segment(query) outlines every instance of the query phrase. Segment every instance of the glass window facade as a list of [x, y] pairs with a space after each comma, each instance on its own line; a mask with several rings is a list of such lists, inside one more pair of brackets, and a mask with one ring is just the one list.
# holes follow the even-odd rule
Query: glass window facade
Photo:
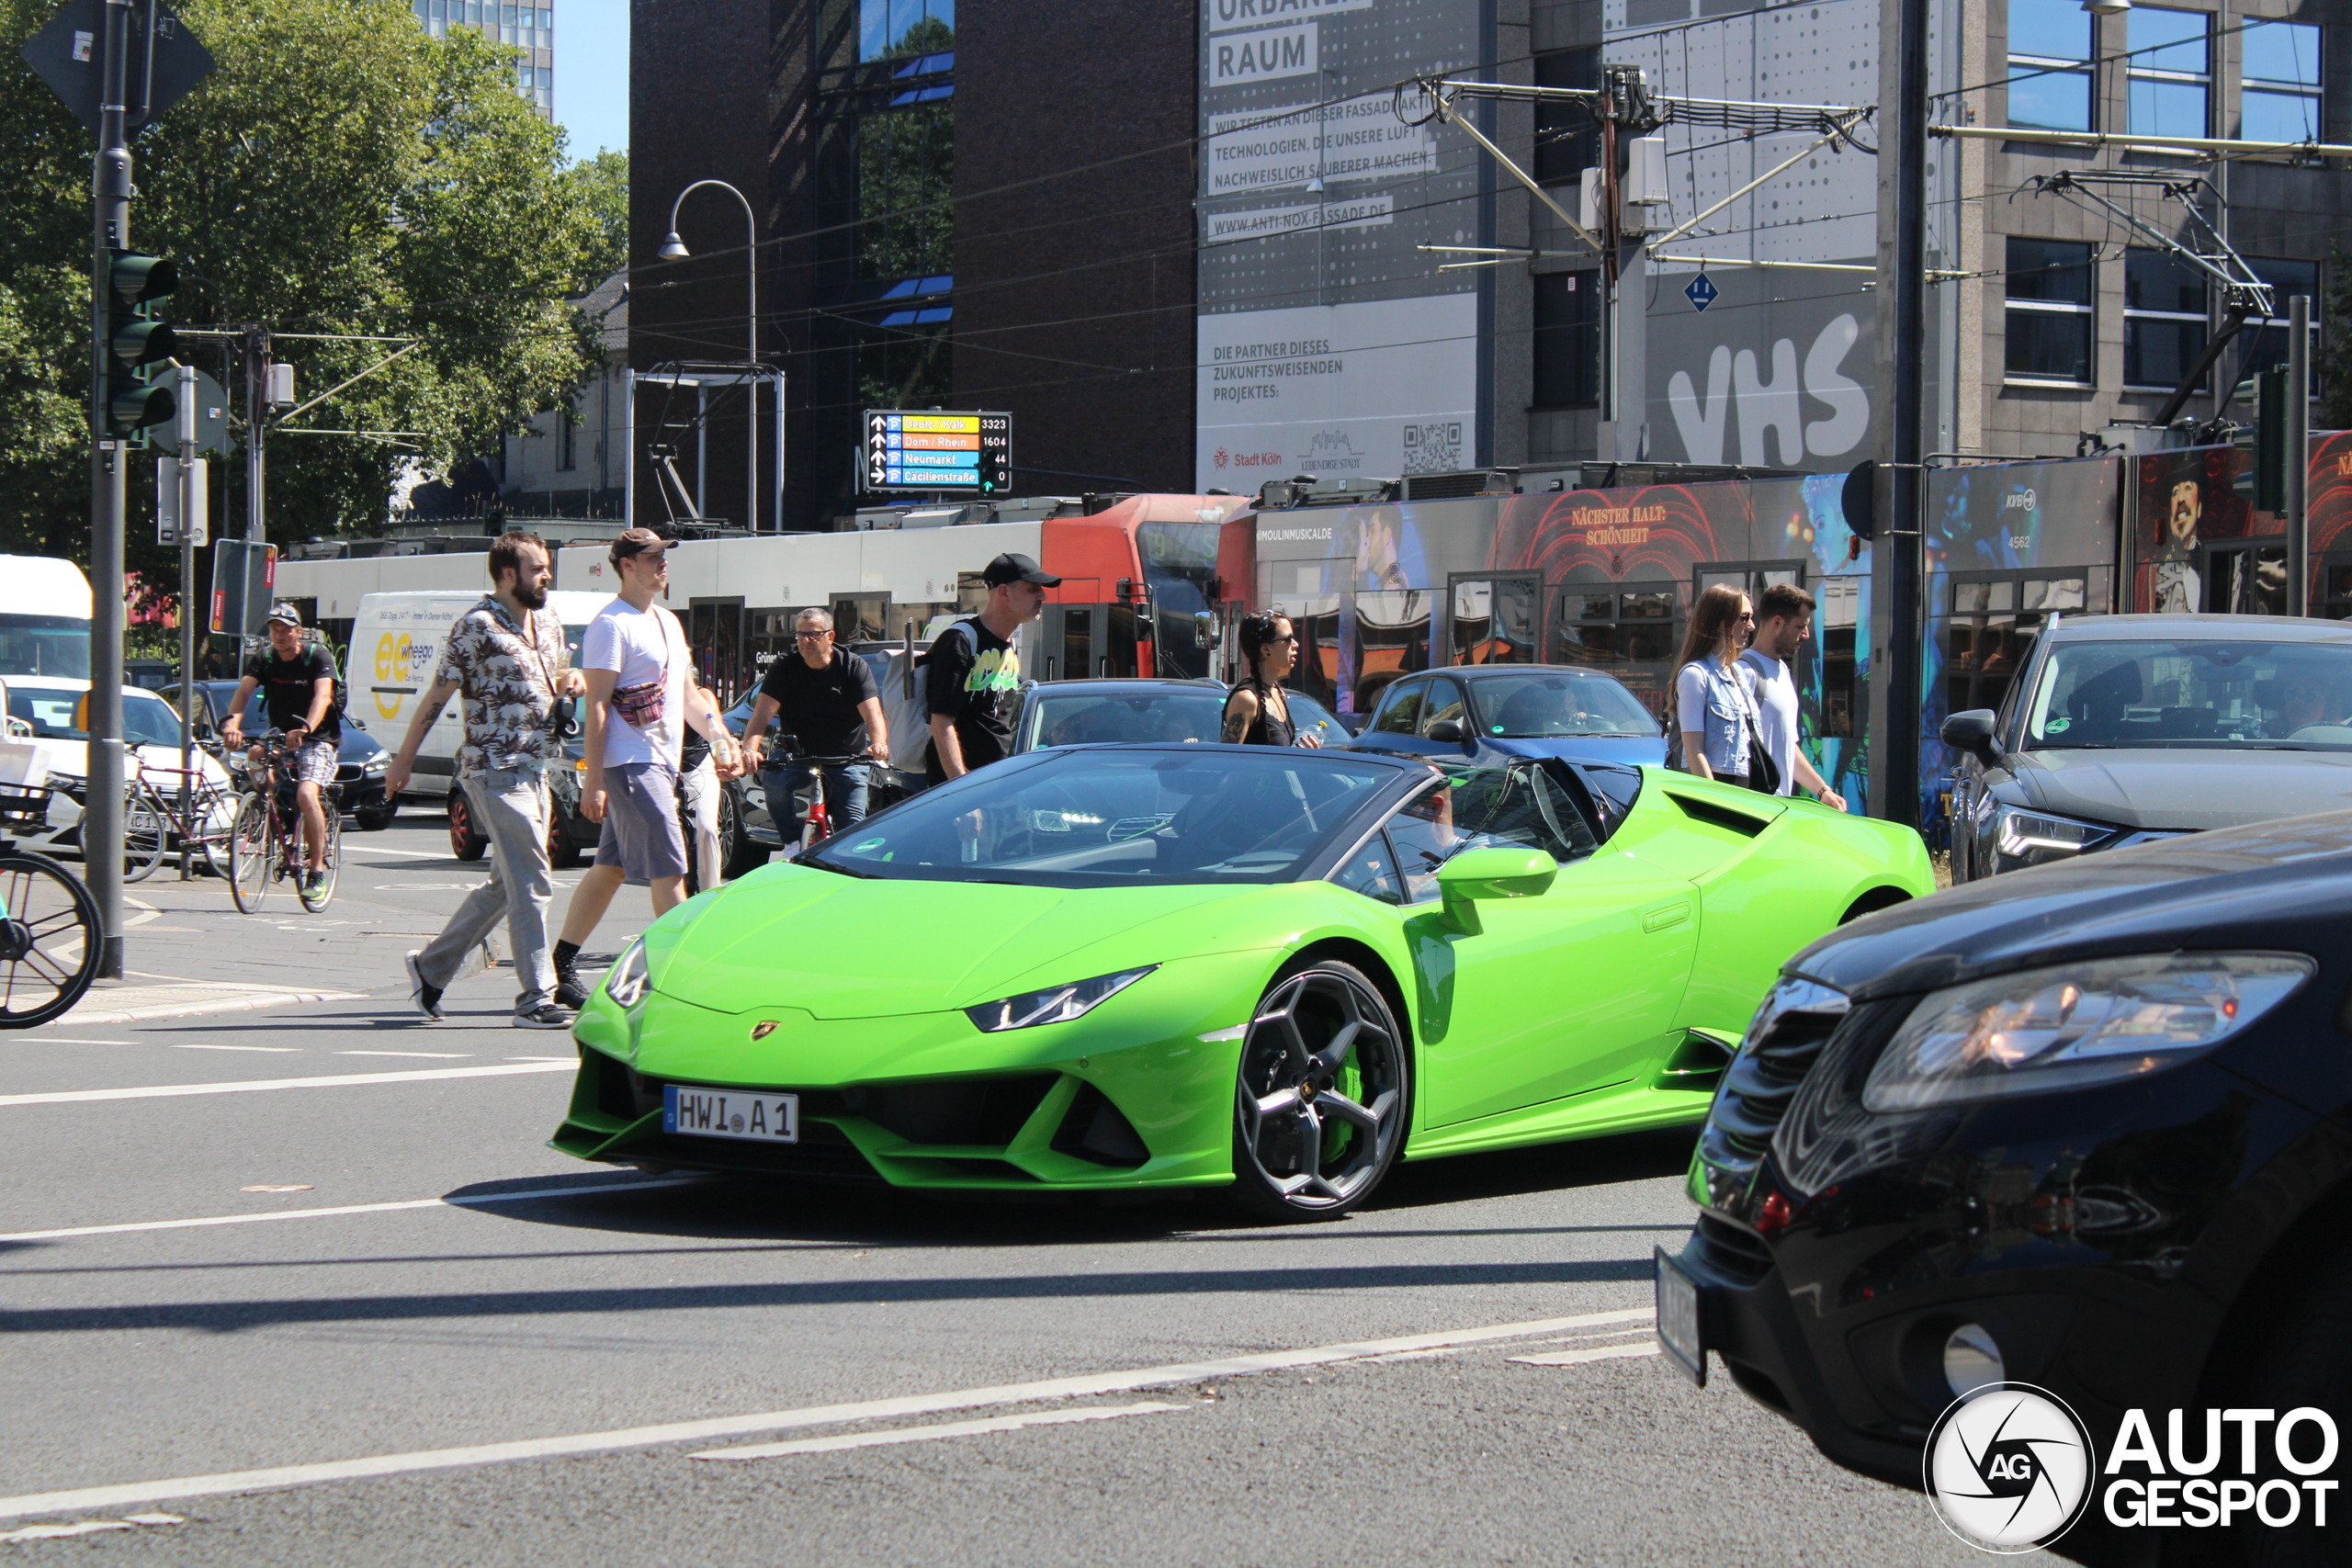
[[1592, 407], [1598, 402], [1600, 353], [1600, 273], [1588, 271], [1535, 275], [1533, 278], [1533, 401], [1538, 408]]
[[2289, 363], [2290, 299], [2299, 294], [2312, 298], [2310, 367], [2314, 382], [2318, 375], [2322, 317], [2326, 304], [2321, 293], [2321, 271], [2317, 262], [2283, 258], [2247, 257], [2247, 263], [2256, 275], [2272, 287], [2274, 313], [2271, 317], [2249, 319], [2242, 333], [2238, 376], [2241, 380], [2260, 370]]
[[2208, 336], [2208, 276], [2162, 251], [2132, 249], [2125, 256], [2124, 380], [2128, 387], [2169, 390], [2177, 386], [2204, 348]]
[[2094, 18], [2075, 0], [2011, 0], [2008, 8], [2008, 124], [2021, 128], [2084, 130], [2093, 126], [2094, 77], [2089, 62], [2093, 55]]
[[2094, 380], [2094, 247], [2084, 242], [2041, 240], [2011, 236], [2007, 247], [2006, 367], [2009, 378], [2086, 386]]
[[2211, 47], [2209, 13], [2135, 6], [2128, 14], [2128, 128], [2132, 132], [2199, 138], [2211, 135]]
[[861, 0], [859, 10], [859, 59], [866, 61], [916, 56], [954, 48], [955, 0]]
[[2321, 133], [2321, 29], [2317, 26], [2272, 20], [2250, 27], [2241, 36], [2242, 85], [2240, 138], [2279, 142], [2317, 140]]

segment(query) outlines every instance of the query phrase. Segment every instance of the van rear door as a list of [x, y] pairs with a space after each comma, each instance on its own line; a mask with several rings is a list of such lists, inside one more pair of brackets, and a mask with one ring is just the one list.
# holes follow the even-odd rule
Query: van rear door
[[[478, 593], [395, 592], [363, 594], [354, 624], [351, 645], [352, 706], [360, 712], [369, 731], [395, 750], [402, 742], [422, 694], [430, 688], [450, 625], [481, 598]], [[411, 791], [417, 794], [446, 794], [454, 776], [455, 758], [465, 739], [460, 699], [447, 703], [426, 734], [415, 758]]]

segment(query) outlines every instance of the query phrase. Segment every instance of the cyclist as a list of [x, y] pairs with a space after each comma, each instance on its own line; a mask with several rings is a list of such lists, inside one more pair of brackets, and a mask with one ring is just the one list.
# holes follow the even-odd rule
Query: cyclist
[[[314, 897], [323, 881], [326, 827], [321, 789], [334, 780], [341, 734], [334, 696], [335, 677], [332, 660], [324, 648], [304, 641], [300, 613], [291, 604], [278, 603], [267, 615], [268, 647], [247, 660], [221, 730], [223, 742], [232, 750], [243, 745], [243, 719], [247, 703], [257, 687], [261, 688], [268, 725], [284, 734], [288, 773], [296, 782], [305, 862], [301, 892]], [[259, 746], [249, 751], [249, 761], [259, 763]]]
[[[834, 623], [828, 610], [810, 607], [796, 617], [796, 654], [775, 658], [763, 677], [746, 729], [746, 768], [759, 768], [771, 817], [788, 849], [800, 838], [799, 795], [821, 774], [826, 809], [836, 834], [858, 823], [866, 816], [870, 774], [865, 763], [827, 764], [817, 770], [790, 761], [793, 739], [804, 755], [832, 757], [885, 757], [888, 753], [888, 728], [874, 674], [865, 660], [836, 646]], [[763, 759], [763, 747], [769, 721], [781, 717], [775, 756]]]

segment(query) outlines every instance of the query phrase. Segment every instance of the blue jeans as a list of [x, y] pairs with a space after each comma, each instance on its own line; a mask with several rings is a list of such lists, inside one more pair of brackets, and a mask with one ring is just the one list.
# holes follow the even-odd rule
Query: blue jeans
[[797, 846], [803, 827], [799, 795], [813, 787], [818, 772], [822, 771], [824, 797], [832, 833], [838, 834], [862, 821], [867, 813], [870, 770], [866, 764], [828, 765], [820, 770], [796, 765], [762, 773], [761, 780], [770, 815], [785, 846]]

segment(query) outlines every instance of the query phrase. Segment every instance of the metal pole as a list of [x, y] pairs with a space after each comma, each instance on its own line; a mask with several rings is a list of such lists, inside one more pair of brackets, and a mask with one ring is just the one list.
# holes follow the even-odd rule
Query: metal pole
[[[193, 525], [200, 501], [196, 478], [198, 373], [192, 366], [179, 365], [175, 379], [177, 468], [177, 525], [180, 571], [179, 622], [180, 698], [179, 817], [184, 827], [190, 824], [194, 682], [195, 544]], [[187, 834], [183, 830], [179, 868], [183, 882], [192, 874], [192, 852]]]
[[2308, 499], [2310, 408], [2309, 331], [2311, 298], [2301, 294], [2290, 299], [2289, 383], [2287, 407], [2288, 606], [2290, 615], [2302, 616], [2312, 614], [2309, 579]]
[[786, 372], [779, 368], [772, 372], [774, 386], [773, 435], [772, 523], [774, 530], [781, 533], [784, 510], [786, 434], [786, 399], [787, 389]]
[[[755, 370], [750, 370], [745, 379], [747, 461], [746, 526], [755, 534], [758, 529], [759, 462], [758, 457], [758, 391], [760, 378]], [[746, 200], [747, 224], [747, 277], [749, 295], [749, 316], [747, 338], [747, 366], [755, 367], [759, 364], [757, 223]]]
[[1928, 0], [1882, 0], [1882, 104], [1894, 107], [1882, 119], [1877, 241], [1878, 448], [1882, 460], [1875, 500], [1880, 530], [1873, 554], [1872, 636], [1881, 651], [1871, 684], [1871, 812], [1891, 821], [1917, 824], [1921, 816], [1920, 789], [1924, 484], [1922, 425], [1925, 408], [1927, 159], [1928, 89]]
[[636, 525], [634, 513], [638, 457], [636, 439], [635, 400], [636, 373], [632, 367], [623, 367], [624, 409], [623, 433], [624, 528]]
[[118, 979], [123, 972], [121, 910], [124, 786], [122, 738], [123, 577], [127, 457], [107, 423], [110, 350], [104, 333], [109, 319], [110, 251], [129, 246], [132, 164], [125, 132], [130, 0], [106, 0], [103, 23], [100, 121], [93, 173], [94, 205], [92, 394], [93, 467], [91, 568], [93, 600], [85, 812], [81, 827], [85, 878], [98, 908], [101, 953], [97, 974]]
[[[246, 368], [247, 416], [246, 442], [247, 539], [257, 545], [265, 541], [266, 461], [265, 457], [266, 407], [269, 336], [265, 326], [255, 324], [246, 327], [244, 341]], [[242, 627], [233, 627], [229, 633], [242, 637]]]

